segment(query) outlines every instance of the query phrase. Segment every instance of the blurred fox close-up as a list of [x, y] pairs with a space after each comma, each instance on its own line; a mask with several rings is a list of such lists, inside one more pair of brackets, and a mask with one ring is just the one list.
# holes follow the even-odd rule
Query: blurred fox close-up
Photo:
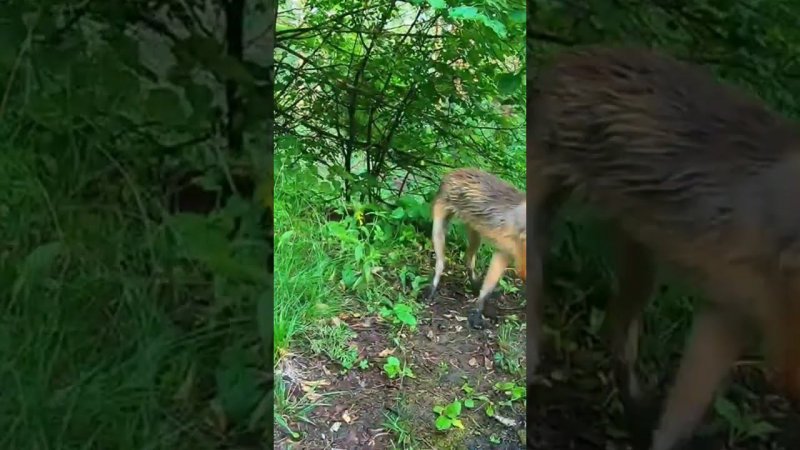
[[[615, 379], [632, 432], [648, 433], [635, 428], [652, 426], [641, 422], [642, 390], [635, 368], [642, 311], [654, 289], [656, 259], [668, 263], [705, 293], [708, 302], [699, 307], [683, 357], [652, 434], [652, 450], [671, 450], [692, 436], [714, 396], [716, 388], [758, 332], [763, 338], [776, 385], [793, 401], [800, 393], [800, 252], [800, 212], [786, 206], [800, 195], [800, 131], [796, 123], [772, 111], [755, 97], [715, 80], [708, 71], [679, 61], [660, 52], [635, 48], [594, 46], [559, 54], [528, 87], [528, 194], [531, 200], [529, 222], [532, 226], [531, 279], [528, 322], [535, 323], [542, 290], [542, 251], [551, 219], [563, 198], [573, 192], [608, 221], [617, 257], [618, 293], [610, 299], [607, 309]], [[539, 325], [534, 325], [528, 341], [528, 372], [535, 374]]]

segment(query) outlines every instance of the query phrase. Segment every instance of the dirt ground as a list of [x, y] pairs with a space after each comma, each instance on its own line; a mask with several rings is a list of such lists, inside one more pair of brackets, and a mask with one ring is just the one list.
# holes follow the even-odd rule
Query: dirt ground
[[[634, 449], [610, 373], [607, 351], [602, 342], [572, 349], [567, 356], [555, 354], [551, 339], [543, 343], [543, 359], [535, 382], [527, 391], [528, 418], [522, 401], [500, 406], [504, 394], [491, 389], [496, 383], [510, 381], [522, 382], [523, 375], [512, 376], [495, 366], [495, 355], [499, 350], [497, 322], [482, 330], [470, 329], [466, 317], [472, 296], [445, 280], [436, 300], [420, 313], [418, 331], [395, 336], [391, 325], [373, 316], [341, 317], [357, 334], [355, 341], [361, 355], [370, 361], [368, 370], [353, 369], [341, 376], [335, 363], [321, 356], [311, 359], [296, 357], [290, 362], [305, 381], [326, 380], [315, 392], [324, 396], [326, 405], [316, 407], [309, 417], [313, 423], [292, 424], [303, 437], [296, 443], [276, 427], [276, 449], [390, 449], [398, 434], [387, 427], [387, 418], [395, 417], [411, 437], [408, 444], [396, 448], [419, 449], [518, 449], [527, 448], [555, 450], [625, 450]], [[737, 405], [746, 405], [747, 415], [738, 420], [741, 430], [753, 429], [755, 422], [766, 421], [777, 429], [766, 437], [744, 437], [717, 416], [709, 415], [696, 439], [686, 447], [693, 450], [800, 449], [800, 417], [767, 382], [762, 371], [751, 365], [741, 365], [735, 369], [727, 390]], [[466, 397], [463, 388], [465, 384], [491, 399], [501, 420], [487, 416], [485, 402], [477, 401], [474, 409], [461, 411], [464, 430], [435, 431], [433, 407]], [[501, 321], [515, 314], [521, 324], [525, 321], [524, 301], [520, 295], [494, 297]], [[381, 368], [389, 353], [409, 363], [416, 377], [390, 381]], [[652, 429], [661, 398], [652, 400], [640, 418], [640, 426]], [[522, 352], [522, 375], [524, 371], [524, 327], [519, 327], [512, 345]], [[678, 355], [674, 355], [665, 365], [675, 369]], [[663, 388], [651, 390], [663, 396]], [[392, 342], [395, 338], [402, 342], [401, 347]], [[667, 385], [649, 380], [652, 385]]]
[[[307, 380], [325, 380], [330, 383], [317, 393], [337, 392], [325, 400], [329, 405], [317, 407], [310, 416], [314, 424], [300, 423], [295, 427], [304, 437], [294, 444], [282, 431], [276, 429], [276, 449], [392, 449], [392, 439], [398, 437], [387, 429], [387, 417], [396, 418], [410, 434], [411, 442], [404, 448], [425, 449], [525, 449], [525, 407], [522, 399], [503, 406], [504, 394], [492, 388], [499, 382], [517, 382], [524, 387], [524, 326], [517, 325], [513, 343], [522, 357], [519, 375], [513, 376], [495, 366], [494, 354], [498, 351], [497, 323], [487, 326], [483, 331], [469, 328], [466, 317], [472, 296], [454, 289], [445, 282], [440, 289], [435, 301], [419, 313], [417, 331], [408, 331], [397, 337], [403, 345], [394, 345], [392, 326], [373, 317], [346, 317], [342, 319], [359, 335], [355, 340], [361, 354], [371, 362], [368, 370], [353, 369], [341, 376], [329, 360], [296, 358], [294, 362]], [[496, 418], [486, 416], [486, 401], [476, 400], [473, 409], [462, 408], [460, 416], [465, 428], [436, 431], [434, 407], [465, 399], [464, 385], [474, 389], [473, 397], [484, 393], [493, 403]], [[524, 300], [521, 294], [513, 296], [495, 296], [501, 320], [516, 313], [520, 324], [524, 323]], [[409, 364], [416, 378], [389, 380], [382, 368], [388, 352]]]

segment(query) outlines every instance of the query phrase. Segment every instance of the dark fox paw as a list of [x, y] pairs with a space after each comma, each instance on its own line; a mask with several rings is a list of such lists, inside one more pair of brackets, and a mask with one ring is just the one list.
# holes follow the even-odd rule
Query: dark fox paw
[[472, 290], [473, 294], [478, 295], [480, 291], [480, 289], [482, 285], [481, 281], [477, 279], [470, 279], [469, 284], [471, 290]]
[[468, 321], [470, 326], [474, 329], [479, 330], [484, 328], [484, 321], [481, 313], [478, 309], [474, 309], [469, 311], [468, 317]]
[[492, 320], [495, 323], [498, 319], [498, 310], [497, 303], [496, 299], [489, 298], [485, 303], [484, 308], [482, 315], [487, 318]]
[[436, 291], [436, 289], [432, 286], [434, 285], [429, 285], [420, 292], [420, 296], [421, 300], [427, 303], [428, 303], [432, 302], [435, 297]]

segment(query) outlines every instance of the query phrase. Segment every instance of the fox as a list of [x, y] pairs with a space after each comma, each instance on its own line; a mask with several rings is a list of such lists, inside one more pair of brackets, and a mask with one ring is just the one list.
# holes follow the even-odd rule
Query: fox
[[526, 232], [527, 218], [525, 194], [507, 182], [487, 172], [472, 168], [460, 168], [447, 173], [443, 178], [432, 202], [432, 238], [435, 254], [435, 272], [426, 298], [429, 302], [434, 299], [445, 268], [445, 242], [450, 220], [455, 217], [462, 221], [466, 229], [468, 241], [465, 256], [473, 289], [478, 290], [478, 277], [476, 271], [476, 256], [483, 239], [487, 240], [495, 249], [488, 269], [479, 290], [475, 307], [468, 312], [468, 322], [473, 329], [482, 329], [485, 325], [483, 319], [486, 298], [492, 293], [513, 259], [520, 278], [524, 281], [526, 276]]
[[527, 85], [527, 196], [532, 206], [526, 221], [533, 227], [531, 277], [527, 301], [528, 328], [527, 371], [531, 381], [539, 362], [540, 312], [544, 298], [542, 269], [553, 218], [567, 198], [577, 199], [612, 225], [611, 241], [616, 249], [617, 290], [607, 304], [608, 336], [616, 380], [624, 408], [630, 411], [643, 396], [635, 369], [643, 310], [654, 292], [656, 263], [667, 264], [702, 292], [708, 302], [695, 310], [693, 323], [678, 370], [662, 404], [656, 424], [649, 426], [642, 449], [673, 450], [693, 438], [714, 396], [734, 364], [754, 338], [764, 343], [772, 380], [792, 400], [800, 400], [800, 207], [800, 129], [797, 122], [777, 113], [757, 97], [732, 84], [718, 80], [710, 70], [655, 50], [633, 47], [595, 45], [564, 50], [530, 76]]

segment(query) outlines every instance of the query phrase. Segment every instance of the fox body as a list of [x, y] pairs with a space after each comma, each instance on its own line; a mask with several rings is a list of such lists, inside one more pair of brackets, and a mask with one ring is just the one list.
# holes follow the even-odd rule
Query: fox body
[[651, 450], [671, 450], [691, 436], [713, 398], [713, 394], [747, 343], [749, 328], [761, 332], [780, 383], [796, 399], [800, 393], [800, 207], [800, 135], [797, 124], [768, 109], [761, 101], [715, 79], [710, 72], [653, 51], [634, 48], [587, 47], [562, 53], [528, 85], [527, 159], [528, 197], [534, 203], [527, 220], [533, 227], [532, 283], [527, 314], [532, 323], [527, 358], [529, 376], [535, 372], [538, 359], [539, 315], [542, 293], [542, 261], [551, 219], [566, 196], [577, 196], [616, 225], [618, 294], [608, 303], [612, 351], [623, 400], [629, 406], [640, 394], [634, 369], [641, 313], [654, 287], [654, 258], [672, 264], [704, 291], [710, 303], [698, 313], [677, 376], [665, 402], [658, 424], [649, 440]]
[[483, 328], [482, 316], [486, 297], [491, 294], [512, 259], [523, 281], [526, 275], [526, 201], [525, 194], [504, 181], [488, 173], [475, 169], [465, 168], [455, 170], [444, 176], [432, 205], [433, 230], [432, 236], [436, 257], [435, 273], [428, 298], [432, 299], [439, 285], [445, 264], [445, 239], [450, 219], [456, 217], [463, 221], [467, 231], [468, 243], [466, 258], [472, 285], [477, 286], [477, 277], [475, 269], [476, 255], [482, 239], [488, 240], [495, 249], [490, 265], [479, 292], [476, 307], [469, 313], [469, 324], [475, 328]]

